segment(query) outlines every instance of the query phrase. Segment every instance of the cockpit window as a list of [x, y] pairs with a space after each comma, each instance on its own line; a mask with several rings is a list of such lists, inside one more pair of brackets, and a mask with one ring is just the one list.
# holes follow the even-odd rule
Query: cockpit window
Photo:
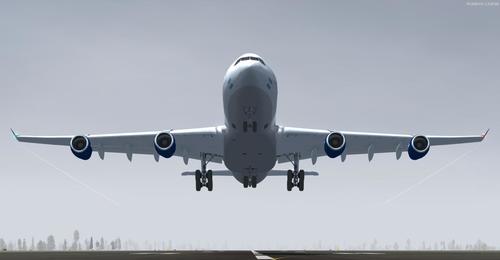
[[257, 57], [249, 56], [245, 56], [247, 57], [242, 57], [237, 60], [234, 65], [235, 67], [240, 61], [251, 60], [259, 61], [261, 64], [266, 65], [264, 61], [261, 58]]

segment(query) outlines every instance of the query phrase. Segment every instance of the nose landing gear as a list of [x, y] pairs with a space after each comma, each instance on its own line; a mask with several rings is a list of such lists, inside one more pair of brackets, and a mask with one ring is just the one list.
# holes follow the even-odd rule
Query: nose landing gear
[[251, 176], [249, 179], [249, 176], [244, 176], [243, 179], [243, 184], [244, 188], [253, 187], [251, 188], [256, 188], [257, 183], [257, 179], [256, 176]]

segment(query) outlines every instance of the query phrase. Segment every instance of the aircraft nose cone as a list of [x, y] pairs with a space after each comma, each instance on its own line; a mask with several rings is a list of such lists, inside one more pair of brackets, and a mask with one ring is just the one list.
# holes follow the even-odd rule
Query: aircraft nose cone
[[249, 85], [254, 85], [258, 83], [260, 78], [263, 73], [263, 69], [261, 67], [258, 63], [252, 63], [254, 64], [250, 64], [243, 69], [240, 73], [240, 81]]

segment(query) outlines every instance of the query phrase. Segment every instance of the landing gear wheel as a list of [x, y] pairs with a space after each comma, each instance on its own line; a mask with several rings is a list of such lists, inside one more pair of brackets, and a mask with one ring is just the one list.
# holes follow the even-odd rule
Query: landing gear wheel
[[244, 176], [243, 180], [243, 184], [244, 188], [248, 188], [249, 184], [249, 180], [248, 176]]
[[304, 183], [305, 177], [304, 170], [300, 170], [298, 174], [299, 179], [298, 188], [299, 186], [299, 191], [303, 191], [304, 189]]
[[208, 190], [208, 191], [212, 191], [213, 189], [213, 177], [212, 179], [213, 175], [212, 170], [208, 170], [206, 174], [207, 181], [206, 186]]
[[252, 188], [256, 188], [257, 183], [257, 179], [256, 176], [252, 176], [251, 179], [251, 184]]
[[196, 170], [195, 175], [196, 191], [200, 191], [202, 186], [201, 179], [201, 172], [200, 170]]
[[287, 175], [287, 190], [290, 191], [292, 190], [293, 186], [292, 180], [293, 178], [293, 172], [290, 170], [288, 170]]

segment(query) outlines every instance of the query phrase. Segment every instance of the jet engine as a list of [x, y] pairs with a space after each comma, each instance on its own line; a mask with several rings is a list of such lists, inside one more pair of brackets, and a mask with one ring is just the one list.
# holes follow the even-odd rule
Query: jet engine
[[337, 157], [343, 153], [345, 149], [346, 144], [346, 140], [344, 135], [342, 133], [338, 132], [330, 132], [332, 133], [328, 134], [325, 140], [324, 148], [325, 152], [330, 158], [334, 158]]
[[174, 136], [171, 133], [167, 132], [160, 132], [155, 136], [154, 141], [155, 150], [156, 150], [158, 154], [166, 158], [169, 158], [175, 153], [176, 147]]
[[91, 156], [92, 152], [92, 148], [90, 142], [90, 140], [85, 136], [75, 136], [71, 139], [70, 143], [70, 147], [73, 154], [77, 157], [83, 160], [88, 160]]
[[413, 160], [417, 160], [425, 156], [428, 152], [430, 147], [430, 143], [428, 138], [424, 136], [420, 135], [417, 135], [412, 138], [408, 146], [408, 153], [409, 157]]

